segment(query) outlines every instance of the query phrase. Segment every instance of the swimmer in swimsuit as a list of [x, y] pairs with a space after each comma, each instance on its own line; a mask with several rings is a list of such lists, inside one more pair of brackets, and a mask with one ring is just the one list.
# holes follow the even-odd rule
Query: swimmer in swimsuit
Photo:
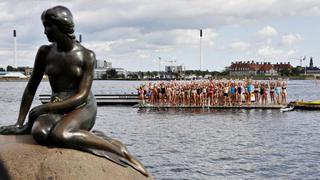
[[275, 92], [277, 104], [281, 104], [281, 96], [280, 98], [281, 92], [281, 83], [279, 82], [277, 82], [277, 84], [275, 88]]
[[283, 90], [281, 92], [282, 104], [286, 105], [287, 101], [287, 86], [286, 82], [283, 82], [282, 85], [281, 89]]
[[271, 104], [275, 104], [276, 100], [275, 102], [275, 83], [274, 82], [270, 82], [269, 80], [270, 92], [269, 90], [270, 96], [270, 98]]

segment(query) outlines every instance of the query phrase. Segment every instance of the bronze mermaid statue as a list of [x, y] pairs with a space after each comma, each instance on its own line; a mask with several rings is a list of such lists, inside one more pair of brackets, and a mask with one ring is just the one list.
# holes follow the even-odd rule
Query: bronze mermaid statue
[[[0, 127], [0, 134], [5, 135], [31, 134], [37, 143], [44, 145], [54, 145], [60, 147], [71, 148], [90, 152], [96, 155], [102, 156], [123, 166], [129, 165], [148, 177], [148, 172], [141, 163], [132, 156], [121, 142], [106, 136], [101, 133], [94, 133], [90, 131], [93, 127], [95, 122], [97, 110], [97, 105], [94, 96], [91, 91], [94, 70], [95, 56], [94, 52], [81, 45], [75, 38], [73, 17], [69, 9], [63, 6], [56, 6], [46, 10], [42, 13], [41, 18], [44, 28], [44, 32], [51, 45], [42, 45], [39, 49], [35, 58], [34, 67], [32, 74], [24, 91], [21, 102], [17, 124]], [[28, 121], [24, 124], [27, 115], [38, 87], [45, 73], [48, 77], [52, 92], [50, 103], [37, 106], [31, 109], [28, 117]]]

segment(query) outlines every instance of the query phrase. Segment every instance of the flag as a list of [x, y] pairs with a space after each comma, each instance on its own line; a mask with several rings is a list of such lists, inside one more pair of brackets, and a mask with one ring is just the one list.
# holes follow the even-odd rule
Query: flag
[[13, 30], [13, 37], [16, 37], [16, 30]]
[[202, 37], [202, 29], [200, 29], [200, 37]]

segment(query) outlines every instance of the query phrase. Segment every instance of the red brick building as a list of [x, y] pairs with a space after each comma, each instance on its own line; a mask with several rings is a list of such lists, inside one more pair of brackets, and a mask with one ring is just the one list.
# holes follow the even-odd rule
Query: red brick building
[[280, 63], [272, 64], [269, 62], [264, 62], [244, 61], [238, 61], [236, 62], [232, 62], [231, 66], [229, 68], [230, 75], [235, 76], [245, 76], [258, 75], [262, 75], [275, 76], [279, 74], [279, 72], [285, 69], [291, 70], [290, 69], [293, 67], [289, 64], [291, 63]]
[[289, 72], [292, 68], [291, 64], [288, 62], [289, 63], [284, 63], [280, 62], [282, 63], [277, 63], [273, 65], [275, 70], [279, 72], [283, 70], [289, 70]]

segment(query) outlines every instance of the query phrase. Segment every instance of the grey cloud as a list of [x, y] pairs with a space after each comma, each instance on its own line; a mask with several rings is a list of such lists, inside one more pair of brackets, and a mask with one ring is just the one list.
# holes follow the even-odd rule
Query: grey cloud
[[[128, 59], [138, 51], [145, 51], [151, 54], [158, 51], [167, 50], [171, 50], [185, 42], [173, 32], [177, 30], [182, 30], [213, 29], [218, 30], [226, 25], [239, 26], [256, 23], [267, 19], [291, 17], [300, 15], [309, 16], [320, 16], [320, 1], [314, 0], [258, 0], [254, 1], [250, 0], [187, 0], [164, 1], [162, 0], [139, 0], [133, 1], [125, 0], [121, 1], [101, 0], [95, 0], [91, 1], [83, 0], [52, 0], [44, 1], [38, 0], [24, 1], [13, 0], [0, 3], [0, 45], [0, 49], [10, 49], [12, 45], [11, 29], [16, 28], [18, 32], [18, 40], [21, 50], [31, 50], [43, 43], [48, 43], [43, 33], [43, 28], [40, 19], [42, 11], [52, 6], [60, 4], [69, 7], [73, 13], [76, 24], [76, 33], [83, 35], [84, 42], [95, 42], [102, 47], [96, 47], [100, 56], [106, 56], [110, 55], [124, 59], [127, 54]], [[0, 61], [4, 62], [11, 57], [7, 56], [0, 57]], [[32, 53], [26, 54], [26, 59], [33, 59]], [[193, 41], [191, 36], [189, 41], [184, 41], [192, 45]]]

